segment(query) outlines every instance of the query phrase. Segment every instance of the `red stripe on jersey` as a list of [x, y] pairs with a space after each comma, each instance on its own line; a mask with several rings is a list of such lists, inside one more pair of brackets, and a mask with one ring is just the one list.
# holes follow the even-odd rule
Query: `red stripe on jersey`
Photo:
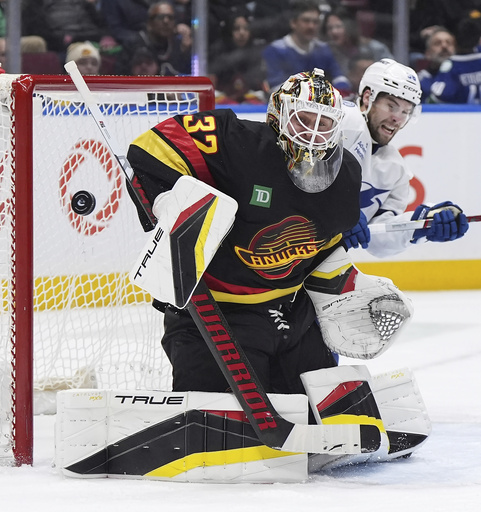
[[206, 272], [203, 275], [205, 281], [209, 288], [214, 291], [227, 293], [235, 295], [249, 295], [269, 292], [273, 289], [265, 288], [253, 288], [244, 286], [240, 286], [227, 283], [215, 278]]
[[196, 173], [198, 179], [212, 186], [216, 186], [215, 182], [205, 161], [200, 150], [195, 144], [194, 140], [178, 122], [173, 118], [171, 118], [154, 127], [168, 138], [186, 157]]

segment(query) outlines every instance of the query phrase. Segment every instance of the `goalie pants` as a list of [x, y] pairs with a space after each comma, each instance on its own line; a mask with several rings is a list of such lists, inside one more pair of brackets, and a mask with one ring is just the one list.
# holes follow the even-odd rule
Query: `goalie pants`
[[[228, 303], [218, 303], [235, 336], [253, 367], [266, 392], [288, 394], [305, 393], [300, 377], [301, 373], [317, 369], [336, 366], [336, 362], [331, 352], [324, 343], [317, 323], [315, 311], [311, 300], [302, 288], [294, 297], [290, 296], [288, 300], [251, 305]], [[214, 358], [188, 312], [168, 306], [165, 312], [162, 345], [173, 366], [173, 391], [195, 391], [224, 392], [228, 391], [228, 385]]]

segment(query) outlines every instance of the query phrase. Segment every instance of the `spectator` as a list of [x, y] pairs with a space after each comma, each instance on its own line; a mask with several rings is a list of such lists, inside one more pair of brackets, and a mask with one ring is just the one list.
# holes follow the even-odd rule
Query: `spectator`
[[234, 12], [226, 22], [224, 36], [213, 45], [210, 52], [212, 57], [209, 63], [209, 72], [217, 90], [220, 94], [216, 102], [237, 103], [266, 103], [265, 86], [262, 54], [263, 44], [252, 39], [247, 11], [241, 10]]
[[130, 75], [134, 76], [147, 75], [159, 75], [159, 66], [157, 61], [155, 57], [149, 49], [144, 47], [139, 47], [134, 53], [131, 60], [130, 65]]
[[457, 53], [442, 63], [437, 74], [434, 79], [431, 89], [430, 101], [440, 103], [477, 104], [481, 104], [481, 54], [478, 49], [481, 32], [481, 24], [477, 19], [467, 18], [459, 23], [456, 33]]
[[139, 32], [139, 44], [124, 48], [124, 58], [123, 73], [128, 74], [130, 70], [130, 63], [135, 52], [140, 48], [146, 48], [156, 57], [160, 75], [168, 75], [191, 74], [191, 51], [192, 41], [190, 28], [183, 24], [181, 34], [177, 30], [173, 3], [167, 0], [162, 0], [151, 5], [148, 11], [146, 29]]
[[77, 42], [69, 45], [67, 49], [65, 62], [75, 61], [79, 70], [82, 75], [98, 75], [101, 64], [101, 58], [99, 50], [89, 41]]
[[[328, 44], [344, 75], [348, 76], [349, 68], [349, 61], [355, 58], [362, 58], [377, 61], [383, 58], [393, 58], [391, 51], [385, 44], [377, 40], [364, 37], [360, 35], [357, 21], [352, 17], [344, 9], [340, 8], [327, 13], [324, 18], [321, 33], [325, 40]], [[357, 90], [354, 86], [352, 90]]]
[[251, 3], [246, 0], [209, 0], [208, 5], [208, 25], [209, 45], [213, 44], [222, 37], [222, 33], [226, 24], [226, 20], [230, 18], [233, 12], [239, 9], [247, 9], [247, 4]]
[[[46, 52], [46, 43], [44, 39], [38, 36], [27, 36], [21, 37], [20, 44], [21, 50], [21, 54], [30, 53], [42, 53]], [[6, 52], [7, 48], [7, 43], [6, 38], [2, 36], [0, 39], [0, 64], [2, 68], [7, 72], [9, 72]]]
[[271, 90], [275, 90], [290, 76], [295, 74], [298, 69], [322, 68], [325, 72], [327, 77], [338, 90], [344, 95], [348, 94], [351, 90], [351, 86], [342, 72], [340, 67], [327, 44], [318, 38], [321, 12], [316, 1], [309, 0], [300, 0], [294, 4], [290, 14], [290, 33], [280, 39], [274, 41], [266, 47], [263, 53], [266, 64], [267, 81]]
[[[435, 0], [415, 0], [410, 2], [410, 47], [412, 51], [416, 51], [420, 53], [424, 53], [426, 40], [437, 27], [441, 26], [447, 28], [450, 32], [455, 33], [458, 25], [461, 20], [470, 17], [475, 18], [480, 16], [481, 12], [481, 0]], [[391, 4], [392, 2], [384, 2], [382, 3]]]
[[174, 0], [174, 7], [176, 15], [176, 19], [178, 24], [183, 24], [189, 27], [191, 26], [192, 12], [192, 4], [191, 0]]
[[456, 43], [454, 35], [450, 31], [443, 27], [436, 27], [428, 37], [426, 41], [426, 49], [423, 58], [416, 60], [413, 65], [418, 74], [422, 91], [422, 96], [421, 100], [424, 104], [428, 100], [434, 77], [438, 72], [442, 62], [455, 54], [456, 48]]
[[149, 6], [154, 3], [154, 0], [105, 0], [101, 2], [101, 11], [105, 20], [111, 35], [120, 45], [126, 48], [130, 46], [140, 44], [141, 40], [139, 35], [141, 31], [146, 29]]
[[351, 96], [345, 99], [353, 101], [357, 100], [357, 91], [358, 91], [360, 82], [366, 70], [369, 66], [375, 62], [373, 59], [361, 57], [362, 56], [355, 56], [349, 60], [348, 65], [348, 73], [347, 77], [352, 86], [353, 92]]
[[[23, 35], [20, 39], [20, 49], [21, 53], [38, 53], [47, 51], [47, 43], [43, 37], [32, 35]], [[0, 23], [1, 53], [1, 62], [4, 69], [6, 65], [6, 42], [5, 38], [7, 37], [7, 15], [6, 17], [7, 0], [0, 0]]]
[[289, 9], [292, 2], [289, 0], [264, 0], [261, 2], [256, 2], [253, 11], [253, 16], [251, 20], [251, 31], [254, 38], [258, 39], [262, 38], [267, 44], [288, 34], [290, 30], [289, 19]]
[[38, 35], [44, 38], [47, 43], [48, 50], [57, 52], [64, 57], [68, 46], [73, 42], [92, 41], [98, 43], [101, 47], [105, 44], [110, 47], [112, 43], [103, 17], [98, 7], [98, 0], [26, 0], [24, 11], [26, 12], [25, 19], [27, 34]]

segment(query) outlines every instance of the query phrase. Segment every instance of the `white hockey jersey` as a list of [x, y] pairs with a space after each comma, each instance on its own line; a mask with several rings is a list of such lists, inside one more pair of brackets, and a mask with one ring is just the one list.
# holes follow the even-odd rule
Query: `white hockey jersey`
[[[409, 198], [409, 185], [412, 175], [406, 167], [402, 157], [396, 148], [391, 145], [379, 146], [374, 143], [374, 151], [371, 157], [370, 166], [364, 168], [363, 173], [360, 204], [369, 224], [380, 223], [396, 223], [411, 220], [412, 212], [405, 212]], [[414, 230], [380, 233], [371, 233], [371, 240], [367, 249], [370, 254], [380, 258], [400, 253], [409, 247]]]
[[342, 139], [344, 148], [350, 151], [356, 158], [361, 166], [363, 176], [371, 164], [372, 142], [368, 128], [364, 118], [359, 109], [353, 102], [343, 100], [343, 109], [344, 115], [341, 126], [343, 135]]
[[[362, 169], [362, 182], [360, 204], [369, 224], [376, 223], [395, 223], [411, 220], [412, 212], [405, 212], [409, 197], [409, 184], [412, 174], [408, 171], [400, 154], [392, 145], [379, 146], [372, 140], [365, 120], [358, 107], [353, 102], [343, 101], [345, 115], [342, 122], [344, 147], [350, 151], [358, 160]], [[371, 241], [367, 249], [370, 254], [380, 258], [403, 252], [409, 245], [413, 235], [413, 230], [382, 233], [371, 233]]]

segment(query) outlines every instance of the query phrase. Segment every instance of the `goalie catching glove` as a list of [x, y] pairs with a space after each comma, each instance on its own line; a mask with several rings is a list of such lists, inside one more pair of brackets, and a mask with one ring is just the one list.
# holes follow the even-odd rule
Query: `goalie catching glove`
[[411, 301], [387, 278], [363, 274], [354, 265], [344, 248], [340, 247], [329, 256], [304, 282], [304, 286], [314, 305], [322, 335], [327, 346], [333, 351], [344, 356], [361, 359], [370, 359], [378, 356], [394, 342], [402, 327], [411, 318], [413, 311]]

